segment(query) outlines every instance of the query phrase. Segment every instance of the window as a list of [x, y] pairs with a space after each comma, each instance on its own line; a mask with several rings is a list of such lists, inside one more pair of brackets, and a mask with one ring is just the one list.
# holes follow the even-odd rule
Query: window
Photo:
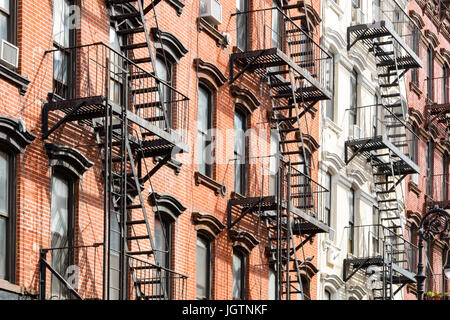
[[277, 175], [279, 168], [279, 158], [278, 160], [279, 152], [279, 134], [277, 130], [271, 130], [270, 145], [270, 159], [269, 164], [270, 176], [269, 189], [270, 195], [276, 195], [277, 189]]
[[15, 272], [14, 268], [15, 260], [15, 242], [14, 238], [15, 232], [15, 225], [13, 208], [15, 195], [14, 194], [14, 180], [15, 175], [13, 174], [15, 157], [7, 153], [0, 151], [0, 279], [14, 282], [14, 276]]
[[449, 72], [449, 67], [446, 63], [443, 68], [443, 70], [442, 75], [443, 73], [442, 86], [443, 90], [442, 95], [442, 102], [445, 104], [449, 102], [450, 87], [449, 82], [450, 73]]
[[326, 289], [325, 288], [324, 295], [324, 300], [332, 300], [332, 295], [330, 291]]
[[232, 290], [233, 300], [245, 300], [246, 296], [246, 255], [239, 249], [234, 249], [233, 256], [233, 273]]
[[[109, 91], [110, 100], [119, 105], [123, 105], [124, 103], [123, 99], [124, 95], [123, 80], [122, 72], [124, 71], [124, 62], [122, 57], [118, 54], [114, 52], [111, 52], [110, 73], [110, 93]], [[118, 53], [122, 53], [121, 48], [122, 43], [123, 45], [123, 39], [117, 33], [116, 29], [111, 25], [109, 31], [110, 44], [113, 49]]]
[[234, 118], [235, 142], [234, 148], [235, 170], [235, 177], [234, 188], [235, 192], [245, 196], [247, 189], [247, 159], [248, 149], [246, 136], [247, 124], [247, 115], [243, 112], [237, 108], [236, 109]]
[[448, 156], [446, 153], [443, 157], [442, 162], [442, 174], [443, 172], [442, 179], [442, 184], [441, 189], [442, 187], [441, 201], [447, 201], [448, 199], [448, 190], [449, 192], [448, 185]]
[[372, 6], [373, 22], [377, 22], [380, 21], [381, 5], [381, 4], [380, 0], [373, 0], [372, 2]]
[[374, 225], [374, 229], [372, 233], [372, 241], [373, 253], [376, 254], [380, 253], [379, 240], [382, 235], [380, 234], [381, 232], [380, 226], [381, 224], [379, 208], [375, 206], [373, 206], [373, 218], [372, 225]]
[[300, 174], [298, 178], [298, 183], [299, 187], [297, 188], [298, 194], [292, 196], [299, 199], [298, 204], [298, 208], [309, 210], [311, 208], [312, 202], [311, 204], [312, 199], [311, 194], [312, 190], [311, 189], [311, 183], [309, 174], [310, 162], [311, 157], [310, 154], [306, 153], [306, 159], [301, 153], [299, 156], [299, 161], [300, 165], [298, 166], [298, 170]]
[[373, 131], [373, 136], [377, 136], [381, 134], [380, 130], [381, 132], [382, 125], [380, 125], [382, 122], [383, 117], [382, 115], [383, 111], [383, 107], [380, 103], [380, 98], [378, 93], [375, 93], [374, 98], [374, 109], [372, 129]]
[[199, 172], [209, 177], [213, 177], [213, 138], [211, 134], [211, 130], [213, 126], [213, 96], [211, 91], [201, 84], [198, 89], [198, 141], [199, 155], [198, 153], [199, 161]]
[[[72, 249], [57, 249], [60, 248], [69, 248], [74, 246], [74, 236], [73, 232], [74, 228], [74, 212], [73, 197], [74, 193], [73, 186], [73, 182], [64, 172], [54, 171], [52, 178], [51, 201], [51, 248], [57, 248], [51, 251], [51, 267], [62, 276], [66, 278], [67, 268], [73, 263], [73, 254]], [[51, 298], [64, 299], [68, 298], [68, 291], [64, 285], [52, 274], [51, 281]]]
[[59, 49], [53, 54], [53, 78], [54, 92], [63, 98], [70, 98], [71, 94], [71, 81], [73, 74], [72, 58], [69, 50], [65, 49], [75, 46], [75, 34], [70, 27], [70, 8], [71, 0], [54, 0], [53, 17], [53, 44], [55, 49]]
[[240, 12], [247, 12], [249, 9], [249, 0], [236, 0], [236, 12], [239, 13], [236, 15], [237, 45], [238, 48], [243, 51], [248, 51], [249, 26], [249, 13], [243, 13], [239, 14]]
[[426, 186], [426, 194], [430, 196], [431, 196], [433, 180], [433, 159], [434, 147], [433, 142], [431, 139], [427, 142], [426, 149], [426, 175], [428, 182]]
[[[418, 28], [414, 28], [412, 32], [412, 48], [414, 52], [417, 55], [419, 55], [419, 49], [420, 37], [420, 33]], [[417, 85], [418, 85], [418, 77], [419, 73], [417, 68], [413, 68], [411, 72], [411, 81]]]
[[350, 125], [356, 125], [357, 123], [357, 117], [358, 97], [357, 91], [358, 81], [358, 73], [354, 69], [350, 77]]
[[331, 226], [331, 215], [332, 195], [332, 178], [331, 174], [327, 171], [325, 178], [325, 186], [329, 191], [329, 192], [325, 194], [325, 219], [326, 219], [325, 223], [329, 226]]
[[121, 299], [123, 290], [122, 279], [123, 270], [122, 265], [123, 239], [121, 231], [122, 217], [115, 212], [110, 213], [110, 234], [109, 232], [110, 240], [110, 263], [109, 270], [110, 274], [109, 295], [110, 293], [109, 300], [117, 300]]
[[[334, 91], [334, 80], [335, 76], [334, 71], [334, 65], [335, 55], [331, 53], [331, 58], [326, 60], [325, 71], [325, 83], [326, 87], [329, 91], [333, 93]], [[330, 119], [334, 121], [334, 103], [333, 98], [329, 100], [326, 100], [326, 116]]]
[[0, 0], [0, 44], [1, 40], [5, 40], [13, 44], [17, 44], [17, 23], [16, 14], [17, 16], [16, 0]]
[[[156, 56], [156, 73], [159, 78], [164, 81], [170, 86], [173, 87], [173, 77], [174, 65], [160, 55]], [[169, 127], [172, 127], [173, 123], [172, 110], [172, 103], [171, 105], [172, 98], [172, 92], [169, 87], [164, 85], [160, 85], [161, 93], [163, 97], [164, 106], [166, 113], [165, 118], [166, 116]]]
[[354, 237], [355, 217], [355, 193], [354, 189], [350, 189], [349, 200], [349, 222], [348, 243], [348, 247], [349, 253], [354, 253]]
[[427, 97], [429, 100], [433, 100], [433, 74], [433, 49], [430, 44], [427, 50]]
[[[156, 251], [155, 256], [157, 262], [161, 266], [167, 269], [171, 269], [171, 264], [172, 246], [171, 242], [172, 236], [172, 223], [165, 217], [158, 214], [155, 217], [155, 247]], [[167, 278], [161, 284], [161, 289], [158, 288], [157, 290], [153, 289], [154, 292], [161, 292], [165, 297], [170, 298], [170, 283], [169, 274], [164, 274], [164, 271], [162, 271], [162, 279]]]
[[[410, 155], [411, 159], [414, 163], [418, 164], [419, 159], [418, 155], [419, 145], [419, 130], [417, 125], [413, 123], [410, 134], [411, 138], [410, 139]], [[419, 175], [420, 174], [412, 174], [410, 180], [411, 178], [411, 181], [418, 185]]]
[[281, 12], [281, 10], [278, 5], [278, 1], [274, 0], [273, 3], [273, 8], [279, 8], [277, 9], [272, 10], [272, 47], [274, 48], [278, 48], [282, 50], [283, 28], [284, 28], [283, 23], [283, 16]]
[[275, 270], [271, 267], [269, 268], [268, 283], [268, 300], [275, 300], [276, 298], [276, 275]]
[[197, 283], [196, 288], [196, 296], [198, 300], [207, 300], [211, 299], [211, 260], [211, 242], [207, 239], [201, 236], [197, 236], [196, 257], [196, 279]]

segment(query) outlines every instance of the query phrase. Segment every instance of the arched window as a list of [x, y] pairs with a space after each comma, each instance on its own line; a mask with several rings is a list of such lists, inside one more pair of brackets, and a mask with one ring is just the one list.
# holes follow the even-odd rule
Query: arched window
[[348, 241], [348, 252], [353, 254], [354, 252], [355, 236], [354, 226], [355, 228], [355, 190], [351, 187], [349, 194], [349, 220]]
[[430, 45], [427, 50], [427, 98], [432, 101], [433, 101], [433, 75], [434, 55], [434, 51], [432, 46]]
[[26, 147], [35, 139], [35, 136], [26, 131], [20, 123], [5, 117], [0, 117], [0, 280], [5, 280], [11, 283], [15, 283], [16, 239], [16, 183], [17, 185], [16, 162], [19, 154], [24, 152]]
[[303, 292], [303, 299], [306, 300], [311, 300], [310, 289], [310, 279], [308, 279], [305, 275], [301, 275], [301, 279]]
[[171, 88], [174, 84], [173, 80], [174, 72], [174, 64], [162, 54], [158, 54], [156, 57], [156, 75], [168, 85], [161, 85], [161, 90], [163, 105], [165, 109], [166, 115], [168, 123], [171, 128], [173, 125], [172, 95], [172, 92]]

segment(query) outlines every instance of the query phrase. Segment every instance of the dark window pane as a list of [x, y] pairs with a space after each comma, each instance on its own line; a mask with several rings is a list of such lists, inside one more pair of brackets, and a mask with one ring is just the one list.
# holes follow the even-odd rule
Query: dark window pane
[[212, 126], [211, 120], [212, 112], [212, 95], [210, 91], [203, 87], [199, 85], [198, 97], [199, 95], [198, 108], [198, 144], [199, 152], [198, 156], [199, 166], [199, 172], [212, 178], [212, 166], [213, 158], [211, 142], [211, 132], [209, 132]]
[[8, 188], [9, 182], [9, 164], [8, 155], [2, 152], [0, 152], [0, 213], [7, 215], [9, 210], [8, 209], [9, 192]]
[[245, 271], [244, 268], [244, 257], [239, 253], [234, 253], [233, 256], [233, 280], [232, 285], [233, 299], [235, 300], [239, 300], [243, 298], [244, 283], [243, 282], [243, 275]]
[[7, 219], [1, 216], [0, 217], [0, 279], [6, 279], [6, 275], [7, 255]]

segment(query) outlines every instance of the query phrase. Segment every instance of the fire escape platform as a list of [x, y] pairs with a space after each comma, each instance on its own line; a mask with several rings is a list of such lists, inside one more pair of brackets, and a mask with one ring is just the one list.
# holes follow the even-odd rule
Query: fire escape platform
[[[43, 108], [42, 114], [43, 130], [43, 135], [51, 133], [64, 123], [78, 121], [82, 124], [92, 126], [92, 119], [105, 117], [106, 97], [102, 96], [94, 96], [96, 97], [78, 98], [46, 103]], [[176, 148], [177, 153], [189, 152], [189, 147], [185, 143], [180, 141], [177, 134], [168, 132], [127, 109], [127, 118], [129, 122], [140, 127], [146, 132], [148, 136], [153, 136], [152, 140], [146, 139], [141, 141], [141, 148], [144, 153], [149, 156], [156, 156], [164, 154]], [[49, 130], [48, 125], [50, 113], [60, 111], [65, 115], [62, 119], [58, 121], [54, 127]], [[109, 100], [108, 103], [111, 106], [113, 114], [121, 115], [122, 111], [122, 107]]]
[[[248, 214], [260, 214], [272, 219], [276, 219], [276, 211], [279, 205], [279, 204], [275, 196], [267, 196], [265, 197], [248, 197], [240, 199], [231, 199], [228, 204], [229, 208], [236, 207], [240, 207], [242, 211], [242, 215], [239, 220]], [[310, 235], [321, 233], [328, 233], [332, 230], [328, 225], [321, 221], [319, 221], [311, 211], [305, 211], [304, 209], [296, 208], [291, 200], [290, 206], [290, 210], [293, 216], [293, 218], [298, 220], [293, 223], [293, 234]], [[282, 209], [287, 209], [287, 205], [285, 201], [281, 205]]]
[[356, 42], [361, 41], [368, 50], [372, 48], [374, 39], [389, 36], [393, 38], [394, 40], [404, 51], [402, 56], [397, 57], [398, 69], [402, 69], [423, 68], [423, 63], [414, 51], [409, 47], [405, 41], [395, 30], [391, 23], [384, 21], [380, 21], [372, 24], [361, 24], [348, 27], [347, 31], [348, 41], [348, 49], [350, 49]]
[[[346, 158], [346, 162], [348, 162], [348, 148], [351, 148], [353, 152], [357, 152], [367, 159], [369, 159], [372, 155], [377, 154], [373, 151], [382, 150], [390, 150], [393, 156], [397, 158], [398, 160], [394, 162], [394, 172], [396, 175], [407, 174], [411, 174], [420, 173], [420, 167], [416, 164], [406, 155], [391, 142], [390, 142], [388, 138], [383, 136], [374, 136], [376, 137], [358, 139], [346, 141], [345, 146]], [[386, 162], [386, 168], [389, 168], [389, 164], [390, 163]], [[379, 171], [384, 169], [381, 166], [378, 170]], [[379, 161], [382, 161], [381, 158], [378, 158]]]
[[[381, 267], [388, 264], [388, 262], [384, 260], [382, 256], [378, 255], [379, 256], [374, 256], [362, 258], [352, 258], [344, 260], [344, 270], [348, 270], [351, 265], [355, 269], [366, 269], [371, 266], [376, 266]], [[415, 276], [416, 274], [405, 269], [395, 263], [392, 264], [393, 274], [393, 284], [397, 284], [414, 283], [416, 282]]]
[[[230, 57], [230, 78], [233, 82], [239, 76], [237, 75], [234, 79], [234, 65], [237, 60], [239, 65], [243, 65], [243, 70], [254, 72], [261, 77], [267, 77], [267, 68], [276, 67], [289, 66], [295, 71], [297, 79], [304, 79], [309, 84], [302, 88], [299, 88], [297, 94], [299, 99], [305, 99], [302, 101], [309, 101], [330, 100], [333, 94], [315, 79], [315, 77], [306, 69], [314, 67], [314, 61], [308, 61], [298, 64], [291, 59], [288, 55], [278, 48], [257, 50], [231, 54]], [[285, 92], [293, 86], [287, 80], [280, 76], [278, 78], [280, 82], [286, 82]]]

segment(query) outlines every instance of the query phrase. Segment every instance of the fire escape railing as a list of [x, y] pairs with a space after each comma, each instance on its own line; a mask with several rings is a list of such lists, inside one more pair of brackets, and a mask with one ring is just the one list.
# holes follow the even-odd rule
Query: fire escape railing
[[[233, 82], [248, 69], [252, 67], [252, 63], [256, 63], [264, 68], [269, 67], [273, 64], [277, 67], [277, 62], [269, 59], [263, 64], [260, 59], [271, 49], [278, 49], [287, 58], [303, 71], [306, 71], [307, 80], [315, 80], [321, 87], [326, 88], [326, 76], [324, 71], [326, 65], [332, 58], [325, 48], [318, 44], [310, 34], [302, 28], [281, 9], [275, 7], [256, 10], [252, 10], [234, 13], [230, 16], [236, 18], [244, 16], [248, 22], [249, 37], [248, 48], [238, 48], [242, 53], [232, 54], [231, 61], [235, 59], [244, 56], [249, 52], [260, 51], [260, 55], [249, 58], [247, 64], [238, 74], [234, 75], [232, 69], [230, 76], [231, 82]], [[272, 19], [276, 16], [280, 20], [279, 24], [273, 22]], [[229, 68], [234, 68], [232, 63]]]
[[450, 127], [450, 75], [443, 75], [443, 76], [426, 79], [425, 83], [426, 87], [426, 117], [427, 125], [433, 124], [438, 131], [439, 135], [446, 140], [448, 140], [448, 134]]
[[102, 243], [96, 243], [96, 244], [84, 246], [49, 248], [40, 250], [39, 269], [39, 300], [64, 300], [75, 299], [79, 300], [90, 299], [101, 299], [103, 286], [102, 281], [102, 256], [103, 252]]
[[[53, 71], [54, 79], [60, 79], [59, 83], [68, 82], [63, 84], [72, 89], [67, 100], [74, 100], [103, 98], [107, 97], [113, 104], [124, 105], [123, 101], [127, 98], [129, 111], [151, 123], [155, 127], [173, 135], [182, 143], [187, 143], [188, 133], [187, 135], [189, 98], [167, 83], [139, 66], [124, 55], [102, 42], [91, 44], [68, 48], [51, 50], [45, 53], [53, 57]], [[68, 63], [62, 63], [60, 59], [70, 59], [73, 63], [75, 75], [68, 77]], [[168, 122], [160, 120], [164, 114], [164, 109], [168, 114]], [[56, 124], [49, 132], [44, 132], [44, 136], [48, 136], [57, 128]], [[161, 87], [164, 97], [160, 97], [157, 87], [158, 83]], [[89, 100], [84, 103], [89, 105]], [[72, 114], [77, 114], [75, 109]], [[58, 91], [57, 86], [54, 91]]]
[[425, 192], [426, 196], [427, 207], [432, 208], [436, 205], [445, 209], [450, 209], [450, 190], [449, 186], [450, 182], [450, 178], [448, 173], [445, 174], [441, 174], [424, 177], [426, 190]]

